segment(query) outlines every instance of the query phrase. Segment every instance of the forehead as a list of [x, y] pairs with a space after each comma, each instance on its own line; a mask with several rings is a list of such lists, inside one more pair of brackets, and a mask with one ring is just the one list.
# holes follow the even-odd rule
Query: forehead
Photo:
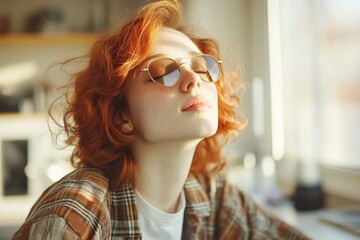
[[162, 28], [159, 33], [158, 37], [154, 42], [152, 49], [149, 54], [150, 56], [157, 55], [165, 55], [169, 57], [175, 58], [184, 57], [190, 57], [195, 52], [201, 53], [200, 51], [194, 43], [190, 39], [190, 38], [181, 32], [174, 29], [168, 28]]

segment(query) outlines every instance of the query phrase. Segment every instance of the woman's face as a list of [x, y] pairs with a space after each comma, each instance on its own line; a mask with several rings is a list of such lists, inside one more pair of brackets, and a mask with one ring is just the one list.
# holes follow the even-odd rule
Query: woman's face
[[[141, 71], [134, 80], [126, 96], [129, 106], [129, 115], [127, 116], [138, 134], [143, 140], [153, 143], [167, 141], [189, 140], [202, 139], [216, 133], [218, 123], [217, 91], [214, 83], [203, 82], [199, 75], [191, 70], [190, 64], [183, 64], [180, 68], [180, 79], [173, 87], [166, 87], [152, 81], [147, 71]], [[190, 62], [190, 58], [197, 53], [201, 53], [194, 43], [184, 34], [173, 29], [163, 27], [148, 57], [151, 58], [156, 56], [156, 58], [167, 57], [174, 59], [177, 63]], [[150, 60], [141, 65], [140, 69], [146, 68]]]

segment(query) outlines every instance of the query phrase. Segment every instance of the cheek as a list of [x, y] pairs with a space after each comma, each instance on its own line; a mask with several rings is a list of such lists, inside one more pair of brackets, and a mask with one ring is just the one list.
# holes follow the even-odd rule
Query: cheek
[[131, 102], [130, 109], [131, 114], [130, 118], [132, 121], [139, 135], [143, 136], [145, 139], [147, 135], [151, 135], [154, 130], [157, 131], [165, 126], [170, 126], [171, 121], [168, 117], [170, 112], [175, 109], [171, 101], [172, 100], [171, 96], [164, 96], [153, 91], [150, 95], [142, 95], [138, 97]]
[[207, 91], [207, 95], [208, 95], [207, 99], [212, 102], [214, 108], [218, 109], [218, 96], [217, 89], [213, 83], [212, 85], [210, 85]]

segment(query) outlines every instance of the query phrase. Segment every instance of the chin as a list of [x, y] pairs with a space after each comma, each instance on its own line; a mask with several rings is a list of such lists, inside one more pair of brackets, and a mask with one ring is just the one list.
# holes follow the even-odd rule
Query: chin
[[191, 140], [202, 139], [213, 136], [217, 132], [218, 126], [218, 121], [206, 119], [198, 119], [195, 121], [189, 121], [186, 125], [180, 124], [175, 124], [171, 127], [159, 128], [158, 126], [150, 128], [147, 128], [153, 130], [151, 131], [142, 132], [141, 136], [146, 142], [150, 142], [154, 143], [170, 141], [177, 140], [187, 140], [185, 141]]
[[213, 136], [217, 131], [217, 123], [216, 125], [212, 124], [203, 124], [194, 129], [192, 133], [194, 138], [205, 138]]

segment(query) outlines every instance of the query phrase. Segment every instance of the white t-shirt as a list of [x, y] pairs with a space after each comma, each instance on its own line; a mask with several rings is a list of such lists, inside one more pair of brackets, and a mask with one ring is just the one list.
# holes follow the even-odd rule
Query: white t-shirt
[[173, 240], [181, 240], [182, 234], [183, 223], [185, 207], [186, 203], [184, 191], [181, 192], [179, 208], [177, 212], [170, 214], [158, 209], [154, 207], [150, 204], [141, 196], [139, 192], [135, 191], [138, 213], [139, 225], [142, 235], [142, 240], [156, 240], [160, 239]]

